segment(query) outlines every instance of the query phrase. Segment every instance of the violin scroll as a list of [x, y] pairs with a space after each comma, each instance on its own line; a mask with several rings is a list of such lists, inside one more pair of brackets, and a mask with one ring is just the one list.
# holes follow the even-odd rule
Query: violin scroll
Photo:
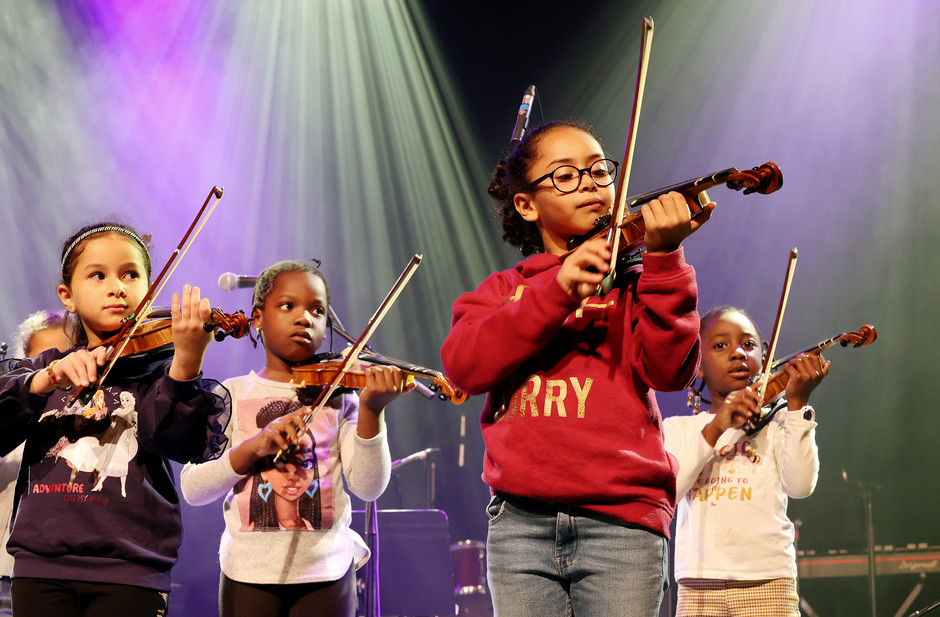
[[877, 333], [873, 324], [866, 324], [857, 331], [843, 334], [839, 337], [839, 342], [841, 346], [846, 347], [850, 345], [857, 348], [858, 347], [871, 344], [877, 339]]
[[764, 164], [742, 172], [737, 170], [727, 179], [727, 186], [733, 190], [742, 190], [745, 195], [754, 193], [769, 194], [779, 190], [783, 184], [782, 173], [777, 165], [771, 161]]
[[215, 331], [214, 337], [216, 341], [221, 341], [230, 336], [234, 338], [241, 338], [245, 336], [249, 333], [250, 321], [243, 311], [239, 310], [234, 313], [225, 313], [218, 309], [212, 309], [212, 313], [209, 321], [203, 324], [203, 328], [207, 332]]

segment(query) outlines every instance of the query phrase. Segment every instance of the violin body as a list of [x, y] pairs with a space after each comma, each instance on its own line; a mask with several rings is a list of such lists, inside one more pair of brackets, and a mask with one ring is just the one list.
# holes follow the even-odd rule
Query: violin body
[[[363, 389], [366, 385], [364, 366], [361, 362], [352, 363], [351, 367], [343, 369], [341, 360], [326, 360], [292, 367], [292, 386], [299, 388], [330, 386], [337, 377], [337, 372], [342, 371], [336, 386], [351, 389]], [[457, 404], [463, 403], [469, 397], [466, 393], [458, 389], [440, 372], [395, 360], [382, 356], [373, 356], [369, 354], [361, 354], [359, 359], [365, 359], [374, 364], [396, 366], [409, 376], [429, 379], [432, 383], [431, 389], [436, 393], [438, 398]]]
[[[127, 337], [127, 342], [120, 350], [118, 357], [125, 357], [157, 350], [172, 345], [172, 325], [170, 319], [152, 319], [142, 323], [131, 336]], [[116, 347], [121, 343], [118, 334], [103, 341], [89, 350], [101, 347]]]
[[[112, 348], [107, 360], [107, 366], [113, 365], [118, 359], [145, 354], [170, 348], [173, 344], [172, 325], [168, 310], [161, 309], [150, 313], [147, 320], [143, 321], [135, 328], [121, 331], [96, 345], [88, 348], [90, 350], [101, 347]], [[216, 330], [215, 339], [220, 341], [228, 335], [238, 339], [248, 334], [250, 322], [241, 310], [231, 314], [212, 308], [211, 319], [202, 326], [207, 332]], [[78, 388], [69, 401], [70, 405], [79, 399], [85, 405], [91, 400], [95, 390], [84, 388]]]
[[[150, 319], [143, 321], [129, 337], [125, 337], [127, 342], [120, 350], [119, 357], [131, 356], [161, 349], [172, 344], [172, 324], [167, 311], [156, 311], [149, 314]], [[203, 326], [206, 332], [215, 330], [215, 339], [221, 342], [227, 335], [236, 338], [240, 338], [248, 334], [250, 322], [242, 310], [229, 314], [214, 307], [209, 320]], [[104, 346], [117, 348], [122, 340], [120, 333], [92, 346], [89, 350]]]

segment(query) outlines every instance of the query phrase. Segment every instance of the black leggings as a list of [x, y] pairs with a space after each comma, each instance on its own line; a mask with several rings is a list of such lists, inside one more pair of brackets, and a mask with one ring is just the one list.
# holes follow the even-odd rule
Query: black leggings
[[335, 581], [293, 584], [254, 584], [235, 581], [222, 574], [219, 593], [220, 615], [224, 617], [295, 617], [315, 615], [326, 617], [354, 617], [356, 609], [356, 598], [354, 569], [351, 565], [343, 577]]
[[126, 585], [64, 580], [16, 577], [12, 582], [13, 614], [17, 617], [113, 617], [117, 615], [124, 617], [166, 617], [168, 610], [168, 594], [156, 590]]

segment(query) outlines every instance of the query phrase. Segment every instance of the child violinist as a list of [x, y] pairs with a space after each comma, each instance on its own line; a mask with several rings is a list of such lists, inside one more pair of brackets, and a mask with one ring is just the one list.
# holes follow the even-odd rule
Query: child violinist
[[[0, 378], [0, 416], [3, 420], [3, 451], [26, 439], [17, 492], [17, 507], [8, 549], [14, 558], [12, 594], [16, 617], [86, 616], [125, 615], [155, 617], [166, 613], [171, 567], [176, 563], [181, 534], [181, 512], [168, 461], [200, 460], [215, 455], [229, 411], [226, 400], [211, 391], [200, 379], [202, 360], [212, 336], [202, 328], [210, 313], [208, 301], [200, 298], [199, 289], [184, 285], [182, 294], [173, 294], [171, 313], [174, 349], [120, 358], [102, 384], [98, 376], [111, 346], [109, 341], [147, 293], [151, 268], [150, 250], [142, 237], [130, 227], [113, 221], [84, 227], [65, 241], [61, 256], [61, 281], [57, 292], [72, 321], [70, 335], [74, 347], [65, 353], [51, 348]], [[91, 402], [71, 401], [77, 387], [97, 389]]]
[[694, 221], [683, 197], [673, 192], [642, 206], [647, 253], [618, 275], [612, 291], [593, 296], [607, 271], [611, 253], [604, 238], [588, 240], [565, 257], [567, 241], [591, 231], [596, 219], [612, 208], [617, 163], [608, 159], [589, 125], [568, 121], [547, 123], [527, 133], [505, 162], [499, 162], [488, 188], [503, 222], [504, 239], [530, 257], [508, 270], [492, 274], [474, 291], [461, 295], [454, 304], [452, 328], [441, 349], [445, 371], [457, 385], [472, 394], [487, 394], [480, 420], [486, 448], [483, 477], [491, 490], [487, 547], [488, 579], [496, 614], [541, 616], [629, 614], [649, 617], [657, 615], [666, 581], [667, 538], [674, 507], [675, 464], [664, 449], [660, 416], [653, 390], [681, 390], [693, 380], [699, 362], [697, 296], [694, 271], [685, 261], [681, 242], [707, 219], [715, 205], [710, 203]]
[[[809, 404], [810, 394], [828, 374], [830, 363], [817, 354], [801, 354], [786, 364], [786, 398], [765, 413], [779, 409], [764, 426], [755, 432], [754, 419], [768, 419], [760, 414], [758, 396], [748, 380], [759, 374], [765, 361], [762, 337], [752, 318], [742, 309], [724, 306], [709, 311], [701, 320], [702, 360], [699, 376], [709, 392], [708, 408], [698, 415], [667, 418], [664, 424], [666, 447], [679, 460], [677, 528], [675, 542], [675, 577], [679, 584], [677, 617], [699, 616], [708, 606], [710, 615], [800, 616], [793, 525], [786, 515], [787, 499], [808, 497], [815, 488], [819, 466], [815, 435], [815, 412]], [[692, 399], [701, 395], [690, 391]]]
[[[220, 614], [224, 617], [259, 617], [302, 614], [354, 617], [356, 605], [355, 571], [369, 556], [361, 538], [350, 528], [351, 502], [343, 487], [343, 476], [350, 491], [367, 502], [376, 499], [389, 483], [391, 465], [383, 409], [399, 395], [414, 388], [396, 367], [365, 367], [366, 385], [359, 397], [351, 391], [334, 395], [306, 426], [303, 418], [311, 409], [301, 402], [292, 381], [292, 366], [311, 362], [325, 338], [328, 325], [329, 291], [324, 273], [306, 261], [281, 261], [266, 269], [258, 278], [253, 294], [252, 323], [265, 349], [265, 364], [261, 370], [223, 382], [233, 395], [233, 419], [228, 428], [230, 448], [218, 460], [183, 467], [180, 486], [188, 503], [203, 506], [225, 496], [223, 507], [225, 526], [221, 541]], [[296, 450], [284, 458], [275, 457], [292, 443]]]

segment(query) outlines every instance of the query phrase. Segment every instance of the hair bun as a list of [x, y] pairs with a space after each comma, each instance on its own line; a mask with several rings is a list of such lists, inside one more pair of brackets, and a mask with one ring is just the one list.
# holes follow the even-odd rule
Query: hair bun
[[498, 162], [491, 176], [490, 182], [487, 189], [489, 195], [496, 200], [502, 200], [509, 197], [509, 181], [507, 167], [507, 161], [504, 159]]

